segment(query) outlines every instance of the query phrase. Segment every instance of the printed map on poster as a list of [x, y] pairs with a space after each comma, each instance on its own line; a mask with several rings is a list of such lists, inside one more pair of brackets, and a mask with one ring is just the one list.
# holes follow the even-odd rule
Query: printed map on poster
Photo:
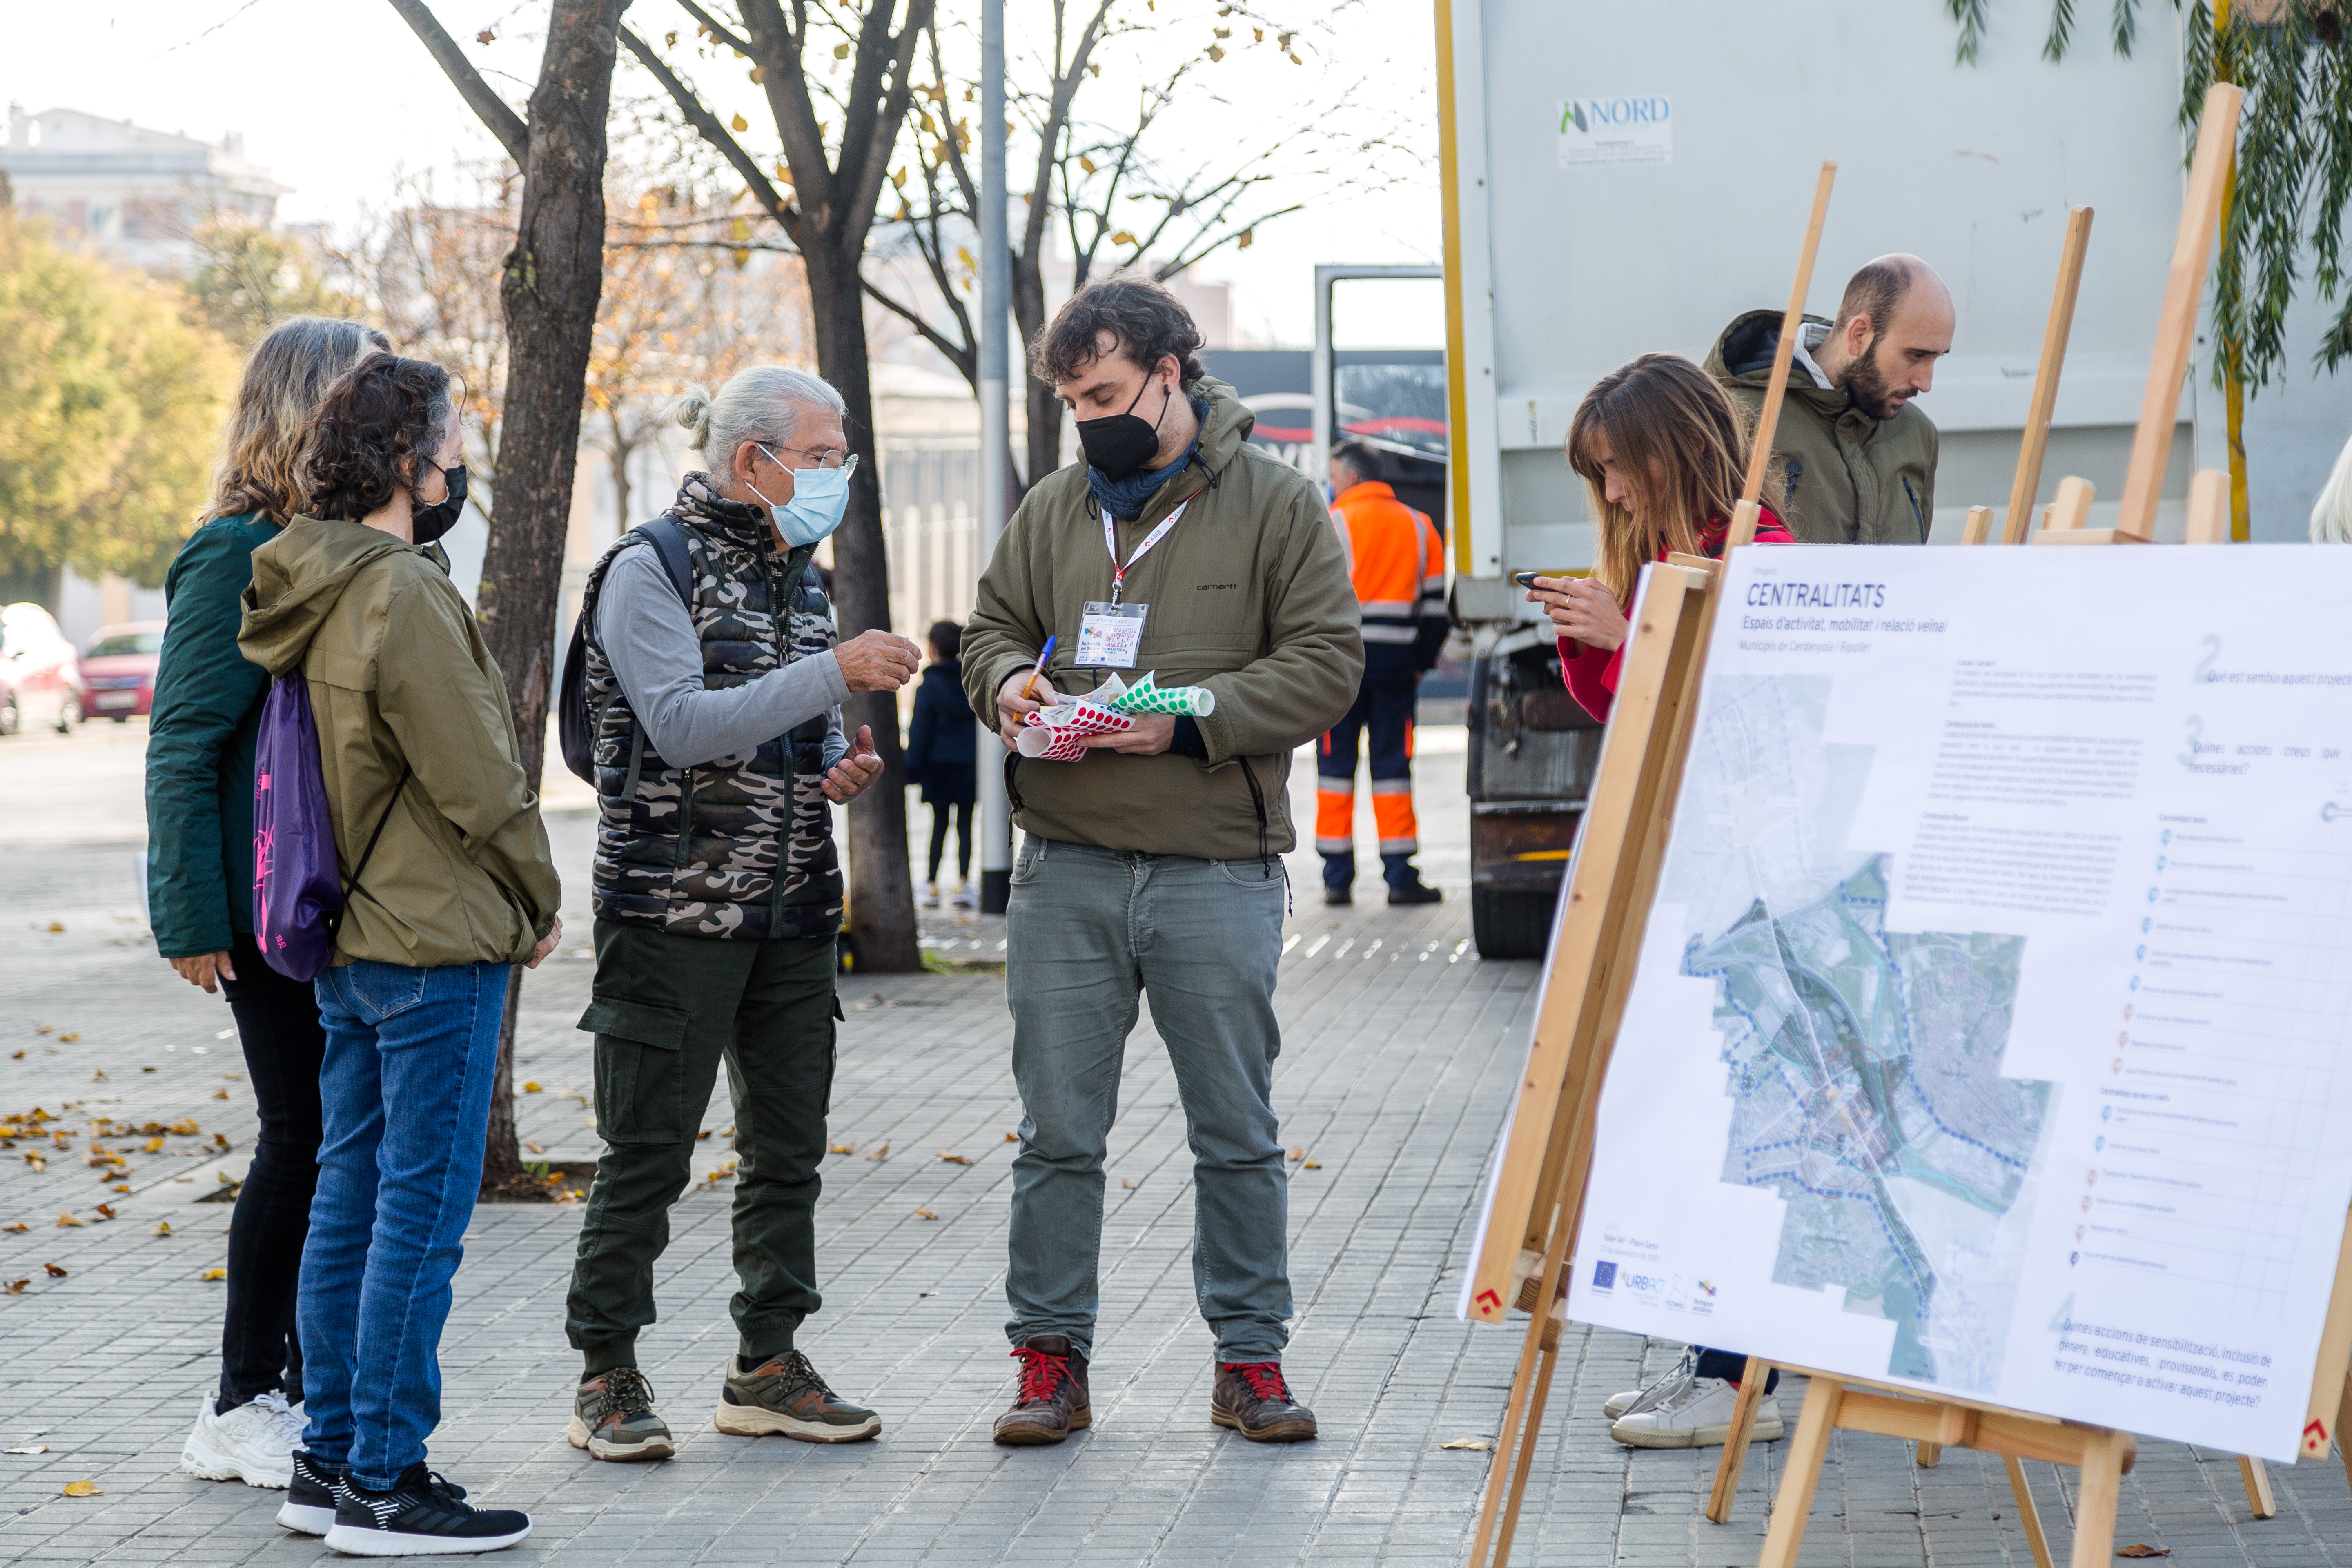
[[1606, 1087], [1569, 1310], [1574, 1319], [2281, 1459], [2294, 1458], [2352, 1179], [2352, 1155], [2329, 1132], [2352, 1108], [2352, 1074], [2336, 1071], [2352, 1005], [2352, 646], [2326, 632], [2332, 596], [2352, 592], [2352, 555], [2301, 549], [1870, 552], [1789, 546], [1741, 552], [1726, 585], [1666, 859]]

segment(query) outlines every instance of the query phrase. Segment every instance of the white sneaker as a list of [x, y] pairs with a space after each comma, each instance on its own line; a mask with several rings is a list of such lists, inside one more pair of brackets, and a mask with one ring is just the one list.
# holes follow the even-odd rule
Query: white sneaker
[[927, 885], [921, 900], [921, 907], [928, 909], [937, 909], [940, 907], [941, 900], [939, 886], [935, 881]]
[[968, 882], [960, 883], [952, 898], [953, 907], [960, 909], [972, 909], [975, 904], [974, 895]]
[[[1692, 1377], [1687, 1384], [1654, 1406], [1627, 1415], [1612, 1425], [1611, 1436], [1621, 1445], [1644, 1448], [1676, 1448], [1720, 1446], [1726, 1442], [1738, 1391], [1727, 1379]], [[1751, 1441], [1774, 1441], [1782, 1436], [1784, 1428], [1775, 1395], [1766, 1394], [1759, 1401], [1751, 1431]]]
[[1694, 1358], [1686, 1352], [1669, 1372], [1647, 1385], [1611, 1396], [1603, 1405], [1603, 1415], [1612, 1423], [1629, 1415], [1652, 1408], [1679, 1394], [1690, 1382], [1694, 1373]]
[[180, 1467], [196, 1479], [242, 1481], [249, 1486], [283, 1489], [292, 1479], [291, 1455], [305, 1425], [296, 1407], [289, 1405], [281, 1394], [269, 1392], [223, 1415], [215, 1415], [215, 1394], [205, 1394], [196, 1424], [184, 1446]]

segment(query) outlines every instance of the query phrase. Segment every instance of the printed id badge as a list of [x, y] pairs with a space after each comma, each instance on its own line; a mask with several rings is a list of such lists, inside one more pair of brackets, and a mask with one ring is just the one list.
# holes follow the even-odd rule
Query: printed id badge
[[1148, 605], [1141, 603], [1089, 602], [1084, 605], [1079, 637], [1072, 663], [1080, 668], [1133, 668], [1136, 663]]

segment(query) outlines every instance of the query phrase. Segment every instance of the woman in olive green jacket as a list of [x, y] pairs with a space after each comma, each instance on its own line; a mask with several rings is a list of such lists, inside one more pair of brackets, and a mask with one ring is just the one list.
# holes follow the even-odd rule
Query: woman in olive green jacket
[[382, 334], [353, 321], [302, 317], [280, 321], [247, 356], [224, 438], [224, 455], [207, 516], [177, 553], [165, 582], [169, 618], [157, 678], [146, 762], [149, 908], [157, 949], [182, 976], [208, 994], [225, 989], [236, 1023], [260, 1123], [251, 1162], [230, 1221], [220, 1384], [205, 1395], [181, 1457], [182, 1468], [198, 1478], [285, 1488], [302, 1421], [302, 1359], [295, 1321], [297, 1279], [316, 1175], [320, 1127], [318, 1079], [324, 1044], [312, 987], [280, 975], [263, 963], [252, 934], [254, 749], [268, 676], [237, 651], [241, 595], [252, 579], [251, 555], [302, 508], [292, 477], [303, 426], [325, 388], [362, 356], [390, 347]]
[[281, 1523], [361, 1556], [493, 1551], [523, 1539], [531, 1521], [519, 1511], [476, 1509], [426, 1470], [425, 1441], [440, 1416], [437, 1348], [476, 1194], [512, 963], [539, 962], [560, 938], [558, 884], [538, 805], [522, 767], [503, 679], [448, 576], [418, 550], [455, 521], [463, 504], [465, 471], [448, 374], [426, 363], [382, 354], [362, 363], [329, 390], [311, 419], [298, 468], [310, 510], [255, 553], [239, 647], [274, 676], [299, 676], [317, 725], [329, 814], [347, 889], [334, 962], [315, 982], [327, 1042], [320, 1080], [324, 1135], [299, 1301], [309, 1418]]

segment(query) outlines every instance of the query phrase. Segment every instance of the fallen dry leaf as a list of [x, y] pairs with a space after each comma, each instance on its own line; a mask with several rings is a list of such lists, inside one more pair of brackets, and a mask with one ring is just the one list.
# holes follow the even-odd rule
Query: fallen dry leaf
[[226, 1280], [226, 1268], [216, 1267], [203, 1270], [198, 1277], [202, 1280], [212, 1281]]
[[1019, 1139], [1017, 1132], [1007, 1131], [1004, 1135], [1004, 1141], [1008, 1142], [1017, 1142]]
[[161, 1135], [148, 1139], [142, 1146], [142, 1152], [151, 1154], [161, 1151], [164, 1144], [164, 1140]]
[[542, 1086], [534, 1081], [526, 1081], [521, 1088], [525, 1093], [537, 1093], [542, 1091]]
[[829, 1142], [827, 1146], [829, 1153], [841, 1154], [854, 1154], [856, 1147], [855, 1143], [848, 1143]]
[[21, 1059], [26, 1056], [26, 1052], [24, 1048], [19, 1048], [12, 1054], [12, 1059]]
[[57, 1037], [60, 1044], [68, 1044], [79, 1041], [82, 1037], [79, 1032], [62, 1034]]
[[973, 1163], [970, 1158], [942, 1148], [940, 1152], [940, 1160], [943, 1163], [947, 1163], [968, 1166]]
[[60, 1213], [54, 1224], [59, 1227], [79, 1227], [84, 1226], [85, 1222], [69, 1213]]
[[889, 1143], [887, 1140], [864, 1157], [870, 1161], [881, 1161], [887, 1158], [889, 1148]]
[[1318, 1161], [1309, 1158], [1302, 1162], [1301, 1168], [1305, 1170], [1318, 1170], [1322, 1168]]
[[925, 1208], [918, 1207], [914, 1212], [919, 1218], [929, 1221], [935, 1220], [939, 1217], [935, 1213]]
[[535, 1154], [545, 1152], [544, 1147], [539, 1143], [526, 1141], [524, 1146], [527, 1151]]
[[698, 1131], [696, 1136], [697, 1141], [707, 1141], [713, 1136], [711, 1130], [704, 1129]]
[[7, 1448], [5, 1452], [12, 1455], [35, 1455], [48, 1452], [47, 1445], [23, 1445]]
[[226, 1100], [230, 1098], [228, 1091], [224, 1088], [214, 1091], [210, 1098]]
[[216, 1131], [213, 1137], [212, 1147], [222, 1152], [226, 1152], [231, 1148], [231, 1144], [224, 1133]]
[[24, 1156], [26, 1163], [37, 1173], [46, 1171], [46, 1159], [39, 1152], [27, 1152]]
[[0, 1230], [15, 1233], [24, 1233], [28, 1231], [30, 1227], [26, 1222], [19, 1221], [4, 1226], [0, 1226]]
[[103, 1069], [100, 1068], [93, 1071], [90, 1081], [105, 1081], [108, 1076]]
[[172, 1134], [185, 1136], [197, 1134], [201, 1130], [199, 1124], [192, 1119], [183, 1119], [171, 1124], [167, 1130]]
[[113, 1184], [112, 1190], [118, 1193], [128, 1194], [132, 1190], [127, 1183], [118, 1183]]
[[66, 1483], [61, 1495], [68, 1497], [86, 1497], [101, 1495], [100, 1490], [92, 1480], [80, 1479]]
[[1492, 1437], [1478, 1436], [1454, 1439], [1442, 1444], [1440, 1448], [1447, 1450], [1489, 1451], [1495, 1447], [1495, 1441]]
[[44, 1267], [48, 1277], [55, 1279], [68, 1278], [69, 1270], [52, 1262], [45, 1263]]
[[101, 1203], [97, 1205], [94, 1212], [106, 1220], [111, 1220], [117, 1217], [116, 1212], [110, 1205]]
[[2168, 1557], [2171, 1553], [2169, 1548], [2159, 1548], [2141, 1543], [2135, 1543], [2119, 1549], [2116, 1554], [2118, 1558], [2141, 1559]]
[[1122, 1189], [1132, 1189], [1135, 1184], [1132, 1180], [1122, 1178], [1120, 1183]]
[[158, 1070], [155, 1067], [151, 1066], [147, 1066], [141, 1068], [142, 1073], [152, 1073]]
[[54, 1026], [42, 1025], [36, 1027], [36, 1033], [44, 1037], [53, 1033]]
[[1305, 1150], [1299, 1146], [1291, 1146], [1287, 1152], [1287, 1159], [1294, 1163], [1303, 1160], [1305, 1156]]
[[172, 1228], [169, 1221], [160, 1221], [152, 1234], [158, 1237], [168, 1236], [172, 1234]]
[[66, 928], [62, 921], [52, 921], [46, 925], [48, 931], [54, 933], [60, 933], [65, 931]]
[[5, 1293], [11, 1295], [22, 1295], [32, 1281], [28, 1279], [20, 1279], [5, 1282]]

